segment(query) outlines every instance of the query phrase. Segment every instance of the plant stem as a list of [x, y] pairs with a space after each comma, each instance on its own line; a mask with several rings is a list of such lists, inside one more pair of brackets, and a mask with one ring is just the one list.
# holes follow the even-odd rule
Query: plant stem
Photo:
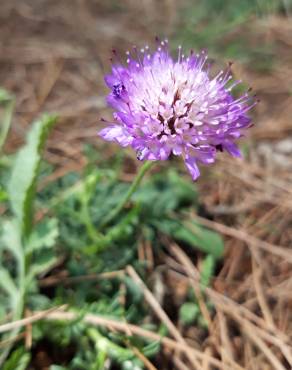
[[138, 173], [136, 177], [127, 192], [122, 200], [117, 205], [105, 218], [101, 225], [102, 228], [109, 224], [114, 218], [118, 215], [125, 205], [130, 199], [133, 194], [137, 189], [146, 172], [150, 169], [155, 162], [153, 161], [146, 161], [140, 168]]
[[93, 243], [98, 243], [96, 244], [103, 245], [105, 242], [105, 236], [97, 230], [92, 222], [92, 221], [89, 210], [87, 200], [83, 200], [82, 203], [81, 213], [83, 222], [84, 222], [88, 235], [89, 236]]

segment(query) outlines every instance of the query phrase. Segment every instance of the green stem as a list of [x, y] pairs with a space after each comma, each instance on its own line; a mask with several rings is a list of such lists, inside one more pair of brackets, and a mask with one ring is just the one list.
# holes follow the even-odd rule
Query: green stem
[[121, 211], [124, 207], [125, 205], [130, 199], [133, 194], [137, 189], [146, 172], [150, 169], [155, 162], [151, 161], [146, 161], [140, 168], [138, 173], [136, 177], [124, 197], [120, 202], [105, 218], [101, 225], [102, 228], [109, 224]]
[[82, 219], [84, 223], [88, 234], [93, 243], [95, 243], [103, 245], [105, 241], [105, 238], [103, 234], [97, 231], [93, 223], [92, 222], [91, 217], [89, 211], [88, 204], [87, 202], [82, 204], [81, 215], [82, 213]]

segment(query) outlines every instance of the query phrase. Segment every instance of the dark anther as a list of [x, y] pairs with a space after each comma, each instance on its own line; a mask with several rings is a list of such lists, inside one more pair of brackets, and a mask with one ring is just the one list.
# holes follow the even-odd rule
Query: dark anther
[[125, 89], [125, 87], [122, 83], [118, 83], [113, 85], [113, 94], [116, 98], [120, 98], [122, 93]]
[[160, 113], [159, 112], [157, 117], [162, 124], [164, 123], [164, 119]]
[[139, 161], [141, 161], [143, 159], [142, 154], [143, 156], [143, 151], [138, 149], [136, 152], [136, 156]]
[[176, 133], [176, 131], [174, 125], [175, 121], [175, 117], [170, 118], [168, 121], [167, 121], [169, 129], [170, 129], [172, 135]]
[[180, 94], [179, 90], [176, 90], [176, 92], [174, 96], [173, 103], [172, 101], [172, 106], [174, 106], [177, 100], [178, 101], [180, 98]]
[[223, 148], [222, 144], [219, 144], [215, 146], [216, 150], [222, 152], [223, 152]]

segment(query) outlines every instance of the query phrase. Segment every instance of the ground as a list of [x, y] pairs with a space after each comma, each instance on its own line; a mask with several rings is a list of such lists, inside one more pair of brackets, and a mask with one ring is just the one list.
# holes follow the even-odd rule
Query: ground
[[[198, 271], [203, 260], [184, 251], [173, 241], [167, 239], [169, 253], [154, 258], [149, 268], [147, 283], [159, 305], [158, 309], [145, 294], [147, 303], [160, 319], [161, 309], [166, 311], [175, 326], [171, 336], [179, 343], [197, 349], [202, 356], [196, 357], [203, 369], [290, 369], [292, 365], [291, 339], [292, 331], [292, 250], [292, 51], [292, 20], [288, 14], [272, 13], [260, 17], [250, 16], [246, 22], [236, 26], [220, 41], [224, 47], [235, 40], [246, 43], [249, 54], [248, 59], [232, 57], [234, 74], [252, 87], [260, 101], [253, 113], [254, 125], [244, 143], [244, 159], [231, 159], [223, 154], [215, 167], [203, 169], [198, 185], [201, 207], [200, 215], [192, 215], [208, 227], [224, 235], [225, 249], [224, 258], [216, 268], [216, 274], [206, 293], [214, 305], [216, 313], [211, 316], [201, 300], [203, 316], [208, 323], [208, 330], [193, 326], [179, 326], [177, 319], [179, 307], [186, 299], [189, 283]], [[78, 0], [66, 1], [42, 0], [18, 1], [12, 0], [0, 5], [0, 85], [16, 96], [16, 110], [8, 140], [5, 147], [7, 153], [13, 153], [23, 142], [24, 136], [31, 122], [43, 111], [58, 113], [59, 122], [49, 139], [44, 158], [56, 167], [54, 172], [42, 179], [42, 187], [73, 171], [82, 171], [87, 161], [83, 148], [85, 143], [90, 143], [98, 150], [102, 148], [104, 158], [110, 158], [117, 149], [115, 145], [104, 145], [97, 136], [101, 117], [111, 117], [105, 102], [106, 89], [102, 75], [111, 68], [109, 60], [112, 47], [122, 53], [132, 45], [154, 45], [155, 35], [164, 35], [189, 46], [191, 36], [186, 37], [180, 30], [184, 26], [187, 1], [126, 1]], [[153, 364], [144, 363], [147, 369], [188, 369], [171, 345], [166, 345], [165, 354], [153, 360]], [[43, 355], [47, 350], [42, 343], [34, 352], [34, 357], [30, 365], [32, 369], [45, 369], [55, 360], [54, 349], [49, 349], [49, 355]], [[130, 181], [138, 164], [130, 150], [121, 180]], [[145, 246], [140, 251], [139, 259], [149, 259], [149, 247]], [[225, 51], [221, 54], [211, 50], [225, 64], [227, 57]], [[69, 347], [67, 356], [75, 350]], [[209, 357], [217, 359], [213, 364]]]

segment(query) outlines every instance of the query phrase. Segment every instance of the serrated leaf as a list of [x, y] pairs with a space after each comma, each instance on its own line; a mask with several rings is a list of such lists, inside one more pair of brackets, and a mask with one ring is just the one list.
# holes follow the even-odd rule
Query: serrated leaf
[[27, 279], [28, 283], [29, 282], [36, 276], [42, 273], [46, 273], [48, 271], [54, 266], [58, 259], [50, 250], [46, 250], [48, 251], [43, 252], [38, 256], [35, 259], [32, 266], [31, 265]]
[[6, 250], [10, 252], [14, 258], [16, 262], [17, 273], [18, 273], [17, 277], [18, 279], [14, 281], [13, 278], [7, 269], [3, 266], [1, 264], [3, 264], [2, 260], [0, 260], [0, 282], [0, 286], [6, 293], [10, 298], [12, 306], [14, 306], [17, 300], [20, 295], [19, 289], [16, 285], [17, 282], [21, 286], [21, 281], [24, 271], [23, 272], [24, 264], [24, 259], [20, 237], [18, 228], [16, 224], [15, 220], [5, 220], [3, 224], [2, 232], [1, 236], [0, 243], [1, 248]]
[[22, 264], [23, 260], [23, 254], [21, 242], [19, 232], [19, 230], [16, 224], [15, 220], [6, 220], [3, 224], [1, 239], [0, 249], [3, 248], [9, 250], [13, 255], [16, 259], [19, 265]]
[[3, 267], [0, 266], [0, 288], [6, 292], [8, 296], [10, 296], [14, 303], [18, 295], [18, 291], [12, 278], [8, 271]]
[[[2, 233], [0, 243], [1, 248], [10, 252], [11, 256], [3, 253], [0, 256], [1, 259], [0, 264], [0, 290], [3, 294], [1, 302], [9, 311], [12, 321], [20, 319], [23, 309], [24, 285], [24, 274], [25, 264], [21, 242], [20, 240], [19, 229], [15, 220], [10, 220], [3, 223]], [[13, 340], [6, 345], [6, 346], [2, 352], [0, 352], [0, 368], [9, 353], [10, 349], [13, 345]], [[6, 266], [6, 255], [8, 260], [12, 262], [12, 256], [15, 261], [12, 266], [17, 268], [12, 268], [13, 273], [11, 273], [3, 266], [1, 264]], [[19, 332], [19, 328], [10, 331], [5, 337], [6, 339], [13, 338]], [[18, 367], [11, 367], [11, 369], [15, 369]]]
[[50, 248], [54, 246], [59, 235], [58, 224], [58, 220], [55, 218], [49, 218], [51, 219], [46, 219], [40, 223], [37, 224], [30, 235], [27, 243], [25, 247], [25, 253], [28, 254], [34, 252], [43, 248]]
[[16, 216], [23, 236], [27, 237], [31, 231], [33, 218], [33, 203], [36, 187], [36, 180], [41, 159], [41, 154], [49, 131], [56, 121], [56, 117], [47, 115], [45, 115], [40, 120], [35, 122], [29, 132], [27, 138], [27, 144], [18, 152], [12, 169], [12, 173], [8, 188], [12, 210]]
[[14, 108], [14, 100], [13, 98], [6, 90], [0, 89], [0, 103], [5, 105], [3, 116], [2, 118], [1, 116], [0, 138], [0, 152], [4, 144], [10, 127]]

